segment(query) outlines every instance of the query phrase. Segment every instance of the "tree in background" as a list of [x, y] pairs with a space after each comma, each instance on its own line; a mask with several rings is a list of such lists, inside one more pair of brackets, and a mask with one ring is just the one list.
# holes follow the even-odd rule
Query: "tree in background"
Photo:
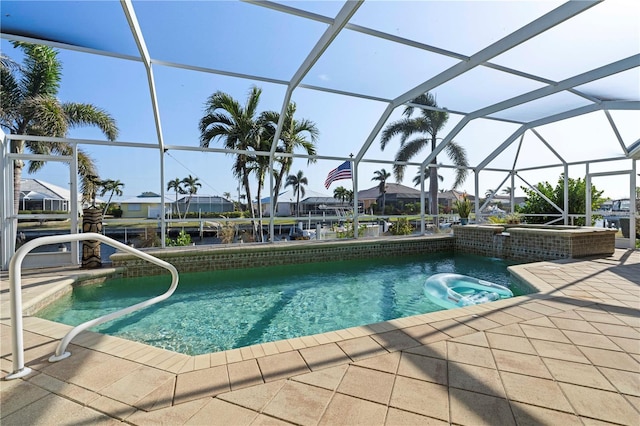
[[[420, 185], [421, 181], [421, 176], [420, 169], [418, 166], [418, 171], [416, 175], [413, 179], [412, 182], [414, 183], [414, 187]], [[425, 167], [425, 172], [424, 177], [426, 183], [429, 180], [430, 176], [428, 172]], [[443, 182], [444, 181], [444, 177], [439, 174], [437, 175], [439, 182]], [[442, 192], [445, 190], [441, 189], [438, 191]]]
[[348, 191], [345, 187], [341, 186], [340, 186], [336, 188], [335, 187], [333, 195], [335, 199], [341, 200], [343, 203], [347, 201], [348, 195]]
[[105, 194], [110, 193], [109, 198], [104, 208], [102, 216], [104, 218], [107, 212], [113, 196], [115, 194], [121, 197], [123, 193], [122, 189], [125, 185], [121, 181], [117, 180], [108, 179], [100, 182], [100, 186], [101, 188], [100, 192], [100, 196], [104, 196]]
[[184, 217], [186, 220], [189, 209], [192, 198], [197, 192], [202, 185], [198, 182], [199, 178], [190, 175], [181, 181], [184, 185], [185, 194], [188, 194], [187, 204], [186, 205]]
[[[407, 162], [418, 154], [427, 146], [431, 151], [436, 150], [438, 135], [444, 128], [448, 120], [448, 112], [437, 110], [438, 106], [434, 96], [428, 92], [414, 99], [411, 103], [423, 105], [430, 108], [418, 108], [420, 114], [414, 118], [413, 114], [415, 109], [412, 105], [405, 107], [403, 114], [405, 118], [391, 123], [383, 130], [380, 142], [382, 151], [395, 136], [400, 136], [400, 147], [394, 159], [399, 162]], [[462, 168], [456, 169], [456, 179], [451, 189], [455, 189], [463, 183], [467, 175], [468, 162], [465, 148], [451, 140], [446, 147], [445, 151], [454, 164]], [[434, 215], [438, 214], [438, 190], [437, 167], [437, 160], [435, 157], [430, 164], [435, 167], [429, 167], [429, 199], [430, 214]], [[400, 164], [394, 164], [394, 174], [397, 182], [402, 182], [406, 165]], [[414, 140], [407, 140], [414, 135], [418, 135]]]
[[[569, 178], [568, 180], [569, 208], [569, 214], [586, 214], [586, 180]], [[558, 211], [535, 191], [531, 188], [521, 187], [526, 195], [525, 205], [517, 210], [523, 214], [558, 214]], [[563, 208], [564, 204], [564, 176], [562, 173], [555, 188], [548, 182], [541, 182], [536, 185], [536, 189], [543, 194], [558, 206]], [[598, 191], [596, 187], [592, 185], [591, 190], [591, 209], [595, 211], [602, 202], [601, 196], [604, 191]], [[527, 222], [532, 223], [544, 223], [557, 218], [546, 216], [527, 217]], [[577, 218], [574, 223], [577, 225], [584, 226], [585, 222], [584, 218]]]
[[[316, 143], [318, 138], [319, 132], [315, 123], [307, 119], [295, 120], [294, 116], [297, 107], [295, 103], [290, 103], [287, 108], [282, 129], [276, 150], [277, 152], [290, 154], [299, 149], [303, 150], [307, 155], [316, 155]], [[277, 209], [277, 201], [284, 177], [290, 172], [293, 161], [293, 157], [287, 156], [285, 157], [277, 157], [277, 161], [280, 165], [279, 170], [274, 169], [274, 193], [273, 206]], [[273, 139], [280, 116], [278, 112], [268, 111], [261, 114], [261, 121], [268, 135]], [[309, 158], [307, 164], [313, 163], [317, 160]]]
[[385, 211], [386, 200], [387, 184], [386, 186], [387, 179], [392, 175], [384, 169], [374, 171], [374, 176], [371, 181], [378, 181], [379, 183], [378, 188], [380, 193], [382, 197], [382, 207], [381, 211], [383, 215]]
[[175, 192], [175, 204], [178, 216], [178, 219], [181, 219], [181, 216], [178, 203], [178, 194], [182, 195], [186, 194], [185, 190], [182, 185], [183, 181], [178, 178], [172, 179], [174, 180], [169, 181], [167, 187], [167, 191], [174, 190]]
[[[12, 61], [3, 59], [0, 68], [0, 126], [8, 129], [11, 134], [56, 137], [66, 137], [70, 128], [82, 126], [97, 126], [110, 141], [117, 139], [118, 131], [115, 120], [105, 111], [91, 104], [68, 102], [60, 102], [57, 98], [62, 75], [62, 65], [58, 58], [58, 51], [48, 46], [19, 42], [13, 42], [14, 47], [20, 48], [25, 54], [24, 63], [20, 66], [11, 66]], [[69, 143], [58, 142], [52, 143], [36, 141], [11, 140], [11, 153], [23, 153], [27, 150], [33, 153], [47, 154], [72, 155], [72, 147]], [[78, 148], [78, 172], [81, 179], [82, 201], [90, 201], [91, 182], [89, 177], [98, 175], [94, 162], [84, 151]], [[18, 213], [20, 194], [20, 183], [25, 162], [16, 159], [13, 163], [14, 183], [14, 211]], [[41, 169], [46, 162], [31, 160], [28, 169], [29, 173], [33, 173]]]
[[[217, 140], [221, 141], [225, 149], [248, 151], [262, 150], [264, 144], [262, 140], [265, 132], [257, 110], [262, 90], [254, 85], [250, 91], [244, 106], [227, 93], [217, 91], [208, 98], [205, 105], [205, 114], [199, 123], [201, 147], [209, 147], [210, 143]], [[249, 178], [256, 156], [246, 153], [234, 154], [236, 158], [232, 168], [234, 176], [240, 180], [245, 191], [251, 213], [251, 218], [255, 220], [255, 213], [253, 207]]]
[[303, 176], [303, 171], [301, 170], [295, 175], [288, 175], [286, 180], [285, 187], [291, 186], [297, 198], [296, 209], [296, 215], [299, 216], [300, 214], [300, 197], [305, 195], [305, 190], [304, 185], [308, 184], [307, 178]]

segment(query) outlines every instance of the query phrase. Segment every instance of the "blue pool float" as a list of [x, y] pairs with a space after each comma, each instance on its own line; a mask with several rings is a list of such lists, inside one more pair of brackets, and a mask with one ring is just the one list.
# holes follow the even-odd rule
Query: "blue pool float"
[[427, 298], [432, 302], [447, 309], [474, 305], [484, 303], [501, 299], [513, 297], [511, 290], [506, 287], [487, 281], [464, 275], [449, 273], [441, 273], [430, 276], [424, 284], [424, 292]]

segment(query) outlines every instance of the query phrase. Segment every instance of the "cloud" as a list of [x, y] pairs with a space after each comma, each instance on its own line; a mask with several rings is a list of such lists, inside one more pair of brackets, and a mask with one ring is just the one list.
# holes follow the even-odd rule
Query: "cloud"
[[321, 74], [317, 76], [319, 77], [318, 78], [323, 81], [328, 81], [332, 80], [330, 78], [327, 74]]

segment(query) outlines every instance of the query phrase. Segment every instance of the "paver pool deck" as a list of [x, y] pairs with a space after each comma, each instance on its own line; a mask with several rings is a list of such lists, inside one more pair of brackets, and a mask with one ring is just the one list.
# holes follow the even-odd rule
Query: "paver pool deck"
[[[1, 382], [1, 425], [128, 424], [314, 425], [318, 424], [371, 425], [491, 424], [495, 425], [524, 424], [611, 424], [640, 425], [640, 252], [617, 249], [612, 257], [523, 264], [513, 268], [517, 275], [539, 289], [537, 293], [482, 305], [432, 313], [349, 329], [198, 356], [188, 356], [92, 332], [82, 332], [69, 347], [73, 356], [53, 364], [47, 360], [70, 327], [33, 317], [24, 317], [25, 362], [34, 371], [24, 378]], [[23, 273], [23, 295], [25, 307], [59, 285], [67, 285], [77, 275], [91, 272], [74, 269], [51, 269]], [[5, 272], [0, 283], [0, 366], [3, 377], [12, 371], [8, 280]]]

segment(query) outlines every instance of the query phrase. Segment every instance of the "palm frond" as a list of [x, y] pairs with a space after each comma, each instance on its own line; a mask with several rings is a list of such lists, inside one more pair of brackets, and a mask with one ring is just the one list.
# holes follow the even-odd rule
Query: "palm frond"
[[112, 141], [116, 139], [119, 131], [115, 121], [111, 115], [104, 110], [90, 104], [82, 103], [75, 103], [70, 102], [61, 104], [66, 116], [70, 127], [89, 126], [95, 126], [99, 128], [108, 140]]

